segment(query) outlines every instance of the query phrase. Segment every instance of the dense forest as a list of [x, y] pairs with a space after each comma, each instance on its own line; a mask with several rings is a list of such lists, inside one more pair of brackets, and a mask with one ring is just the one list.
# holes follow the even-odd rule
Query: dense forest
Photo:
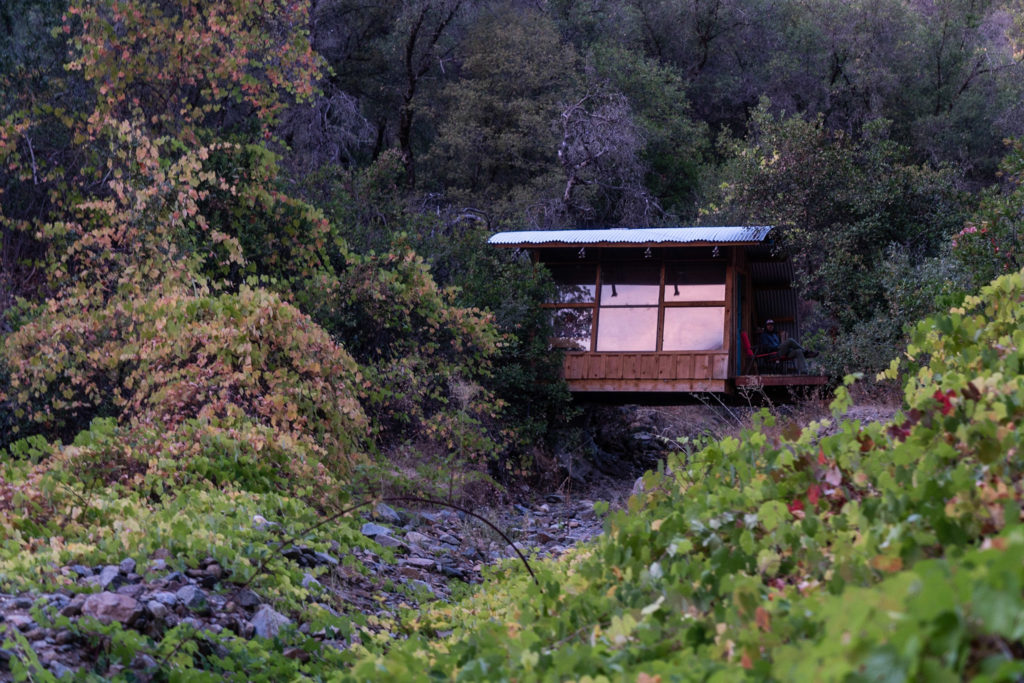
[[[1020, 234], [1024, 205], [1024, 10], [1017, 0], [549, 0], [386, 0], [370, 4], [348, 0], [5, 0], [0, 11], [0, 597], [82, 589], [66, 567], [149, 562], [159, 551], [184, 572], [215, 558], [237, 586], [316, 627], [264, 641], [180, 626], [141, 633], [128, 623], [36, 615], [102, 654], [102, 667], [78, 674], [164, 680], [193, 673], [401, 680], [412, 673], [465, 680], [671, 677], [847, 678], [1021, 675], [1020, 482], [1015, 425], [1020, 418]], [[493, 490], [551, 475], [556, 452], [582, 447], [577, 413], [547, 346], [549, 277], [521, 254], [486, 248], [486, 237], [505, 228], [775, 225], [807, 306], [805, 339], [830, 339], [822, 362], [838, 387], [848, 372], [906, 386], [905, 415], [887, 428], [846, 423], [835, 435], [750, 433], [745, 440], [681, 449], [628, 515], [610, 517], [601, 547], [544, 567], [537, 586], [496, 569], [493, 592], [394, 624], [370, 623], [310, 588], [287, 548], [300, 540], [320, 551], [367, 546], [349, 504], [402, 492], [457, 499], [478, 484]], [[24, 635], [3, 630], [0, 677], [46, 674]], [[853, 599], [862, 607], [855, 637], [837, 623]], [[323, 632], [364, 635], [326, 653]]]

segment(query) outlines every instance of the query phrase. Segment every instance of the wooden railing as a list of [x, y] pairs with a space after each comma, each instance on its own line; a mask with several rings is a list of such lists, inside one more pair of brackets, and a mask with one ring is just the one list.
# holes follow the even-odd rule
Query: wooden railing
[[715, 352], [655, 352], [633, 353], [602, 353], [570, 352], [566, 354], [564, 364], [564, 376], [573, 392], [613, 392], [617, 391], [646, 392], [726, 391], [729, 362], [728, 351]]

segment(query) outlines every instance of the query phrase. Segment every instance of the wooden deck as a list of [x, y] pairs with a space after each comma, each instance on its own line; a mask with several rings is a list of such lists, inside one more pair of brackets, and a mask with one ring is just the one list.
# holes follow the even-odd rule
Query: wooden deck
[[645, 392], [721, 392], [727, 390], [729, 352], [716, 352], [570, 353], [565, 355], [564, 376], [572, 392]]

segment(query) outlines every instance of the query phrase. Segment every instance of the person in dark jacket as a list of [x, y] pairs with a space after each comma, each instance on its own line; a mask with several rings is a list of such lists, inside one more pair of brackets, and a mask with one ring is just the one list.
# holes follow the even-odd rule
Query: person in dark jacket
[[785, 360], [794, 360], [798, 373], [803, 374], [808, 374], [806, 359], [818, 356], [817, 352], [805, 350], [801, 345], [791, 338], [781, 341], [779, 335], [776, 331], [774, 320], [769, 319], [765, 321], [764, 330], [760, 333], [759, 346], [761, 353], [777, 352], [780, 359]]

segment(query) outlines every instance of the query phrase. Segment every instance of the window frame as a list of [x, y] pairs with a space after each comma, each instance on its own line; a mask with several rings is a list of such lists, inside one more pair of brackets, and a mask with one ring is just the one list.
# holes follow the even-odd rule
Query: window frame
[[[543, 308], [553, 310], [583, 308], [591, 309], [591, 324], [589, 349], [575, 352], [608, 354], [623, 353], [712, 353], [724, 352], [728, 346], [727, 331], [728, 325], [729, 261], [724, 254], [719, 261], [705, 258], [688, 258], [684, 256], [663, 254], [658, 256], [658, 299], [656, 304], [603, 304], [602, 299], [602, 286], [606, 267], [611, 266], [631, 265], [639, 263], [651, 263], [650, 258], [627, 258], [587, 260], [595, 266], [594, 301], [577, 303], [544, 303]], [[664, 350], [665, 317], [667, 309], [679, 309], [684, 308], [723, 308], [723, 322], [720, 346], [714, 349], [694, 349]], [[600, 330], [602, 308], [625, 309], [640, 309], [657, 308], [655, 348], [642, 350], [598, 350], [598, 337]], [[721, 299], [706, 299], [687, 301], [666, 301], [666, 278], [670, 264], [699, 264], [720, 264], [723, 271], [723, 293]], [[569, 265], [573, 262], [560, 260], [542, 263], [547, 266]]]

